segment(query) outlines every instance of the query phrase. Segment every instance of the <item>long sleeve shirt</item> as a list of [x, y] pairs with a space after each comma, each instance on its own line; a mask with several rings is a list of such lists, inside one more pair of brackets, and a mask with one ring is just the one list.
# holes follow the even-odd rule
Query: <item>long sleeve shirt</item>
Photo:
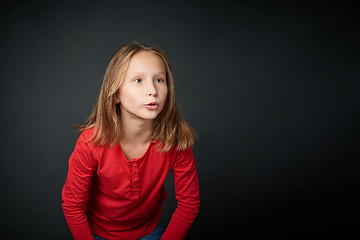
[[155, 228], [161, 216], [161, 206], [167, 195], [163, 184], [169, 170], [173, 170], [177, 206], [161, 239], [184, 239], [198, 212], [200, 203], [198, 177], [192, 149], [181, 151], [174, 148], [165, 153], [158, 151], [156, 146], [157, 142], [151, 143], [143, 156], [132, 160], [127, 160], [119, 144], [110, 147], [106, 145], [102, 146], [96, 145], [87, 140], [92, 136], [93, 129], [89, 129], [82, 132], [70, 157], [68, 175], [62, 193], [62, 205], [65, 218], [75, 240], [94, 240], [92, 233], [110, 240], [115, 239], [138, 239], [151, 233]]

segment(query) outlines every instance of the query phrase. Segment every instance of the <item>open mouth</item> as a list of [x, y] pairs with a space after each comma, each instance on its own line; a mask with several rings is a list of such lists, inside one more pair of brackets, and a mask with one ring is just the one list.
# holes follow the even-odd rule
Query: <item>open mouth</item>
[[155, 102], [152, 102], [145, 105], [145, 106], [147, 109], [154, 110], [158, 108], [159, 104]]
[[146, 104], [148, 106], [158, 106], [158, 103], [154, 102]]

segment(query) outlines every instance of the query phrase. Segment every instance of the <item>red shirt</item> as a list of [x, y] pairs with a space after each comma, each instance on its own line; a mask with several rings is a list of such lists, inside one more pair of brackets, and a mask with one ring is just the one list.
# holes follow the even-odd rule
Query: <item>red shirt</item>
[[167, 195], [163, 184], [169, 170], [173, 169], [176, 199], [178, 204], [168, 226], [161, 239], [183, 239], [191, 226], [199, 210], [200, 201], [198, 177], [192, 149], [181, 151], [174, 148], [163, 154], [156, 148], [157, 142], [150, 144], [145, 154], [140, 158], [127, 160], [119, 144], [112, 147], [95, 145], [87, 140], [91, 137], [93, 130], [84, 130], [78, 140], [74, 150], [70, 157], [68, 174], [62, 193], [62, 205], [64, 214], [69, 227], [75, 240], [94, 240], [92, 233], [107, 239], [138, 239], [151, 233], [155, 228], [161, 216], [161, 206]]

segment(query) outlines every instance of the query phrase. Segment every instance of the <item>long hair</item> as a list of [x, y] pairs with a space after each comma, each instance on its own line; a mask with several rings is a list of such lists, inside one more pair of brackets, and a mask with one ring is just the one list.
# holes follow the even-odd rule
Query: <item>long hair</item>
[[133, 42], [126, 45], [116, 52], [112, 58], [106, 70], [101, 89], [97, 100], [92, 110], [91, 114], [84, 125], [78, 127], [80, 132], [86, 129], [95, 128], [92, 137], [88, 140], [100, 145], [108, 144], [112, 146], [120, 142], [122, 132], [121, 117], [119, 103], [117, 103], [120, 85], [123, 80], [131, 58], [134, 54], [140, 51], [146, 51], [157, 55], [163, 60], [166, 70], [166, 75], [168, 92], [164, 107], [154, 121], [154, 127], [152, 137], [153, 142], [158, 140], [161, 152], [165, 152], [176, 146], [178, 150], [185, 150], [193, 145], [197, 136], [195, 132], [184, 120], [179, 111], [175, 101], [175, 94], [174, 83], [170, 65], [168, 58], [164, 51], [154, 46], [147, 45], [139, 42]]

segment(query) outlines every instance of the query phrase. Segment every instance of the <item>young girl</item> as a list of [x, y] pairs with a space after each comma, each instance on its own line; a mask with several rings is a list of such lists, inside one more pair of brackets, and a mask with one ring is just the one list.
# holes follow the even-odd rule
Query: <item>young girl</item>
[[[119, 50], [111, 60], [106, 71], [99, 97], [87, 122], [80, 128], [81, 134], [70, 157], [68, 174], [62, 193], [62, 206], [66, 220], [75, 240], [116, 239], [184, 239], [198, 212], [200, 203], [198, 177], [191, 146], [193, 145], [196, 135], [182, 118], [175, 103], [174, 83], [168, 59], [163, 51], [153, 46], [149, 46], [139, 43], [130, 43]], [[167, 195], [163, 184], [170, 169], [173, 170], [177, 207], [164, 234], [161, 224], [161, 206]]]

